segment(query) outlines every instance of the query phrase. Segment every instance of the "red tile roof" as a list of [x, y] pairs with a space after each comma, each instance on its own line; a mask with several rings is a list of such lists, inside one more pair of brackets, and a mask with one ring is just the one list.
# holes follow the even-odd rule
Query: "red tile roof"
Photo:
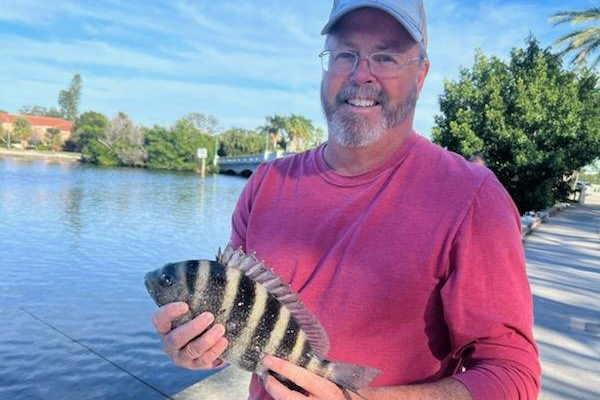
[[25, 119], [30, 122], [31, 126], [49, 126], [54, 127], [62, 131], [71, 131], [73, 124], [69, 121], [65, 120], [61, 118], [47, 117], [38, 116], [22, 115], [17, 115], [2, 113], [0, 113], [0, 123], [13, 123], [17, 118], [21, 118]]

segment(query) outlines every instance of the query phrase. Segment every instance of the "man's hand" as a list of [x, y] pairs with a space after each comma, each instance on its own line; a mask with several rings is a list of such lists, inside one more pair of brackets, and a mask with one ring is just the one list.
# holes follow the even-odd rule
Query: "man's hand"
[[223, 336], [226, 330], [222, 324], [217, 324], [206, 332], [202, 334], [214, 320], [214, 316], [210, 313], [204, 313], [172, 330], [172, 321], [188, 312], [189, 306], [182, 302], [168, 303], [160, 308], [152, 315], [152, 321], [156, 329], [161, 336], [164, 350], [172, 359], [176, 365], [193, 370], [210, 369], [221, 366], [224, 362], [218, 358], [228, 346], [228, 341]]
[[276, 400], [299, 400], [303, 399], [328, 400], [349, 400], [353, 399], [348, 393], [344, 393], [336, 384], [309, 371], [286, 361], [272, 356], [268, 356], [263, 359], [263, 365], [268, 369], [279, 374], [297, 384], [308, 392], [310, 396], [306, 396], [298, 392], [290, 390], [271, 375], [267, 375], [265, 382], [265, 388], [270, 395]]

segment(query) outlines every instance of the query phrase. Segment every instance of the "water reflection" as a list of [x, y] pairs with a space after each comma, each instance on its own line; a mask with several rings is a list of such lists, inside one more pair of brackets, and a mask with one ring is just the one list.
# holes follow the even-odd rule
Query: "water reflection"
[[0, 282], [0, 385], [0, 399], [143, 399], [164, 398], [135, 379], [19, 310], [25, 308], [57, 328], [166, 393], [173, 394], [197, 381], [204, 375], [176, 368], [162, 352], [149, 318], [155, 307], [142, 284], [144, 272], [171, 261], [193, 258], [211, 258], [219, 246], [225, 245], [229, 237], [231, 212], [246, 180], [238, 177], [218, 176], [201, 179], [195, 174], [158, 172], [137, 169], [101, 168], [69, 162], [0, 158], [0, 262], [3, 278]]
[[64, 219], [67, 223], [71, 234], [79, 238], [81, 231], [81, 205], [84, 192], [82, 187], [75, 187], [68, 189], [64, 198], [65, 207], [64, 208]]

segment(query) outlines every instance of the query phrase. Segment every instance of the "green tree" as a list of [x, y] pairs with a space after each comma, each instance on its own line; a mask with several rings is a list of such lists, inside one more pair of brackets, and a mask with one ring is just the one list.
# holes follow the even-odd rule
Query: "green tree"
[[100, 113], [89, 111], [80, 115], [74, 125], [73, 130], [74, 132], [71, 141], [73, 148], [82, 152], [82, 161], [104, 165], [108, 165], [117, 166], [119, 162], [116, 152], [104, 142], [105, 132], [108, 126], [109, 122], [107, 117]]
[[93, 140], [87, 144], [82, 151], [82, 159], [86, 162], [93, 163], [105, 166], [116, 166], [120, 165], [118, 157], [115, 150], [106, 145], [103, 141], [99, 140]]
[[50, 128], [47, 128], [45, 138], [45, 142], [47, 143], [47, 147], [51, 149], [52, 151], [56, 151], [60, 150], [62, 146], [59, 129], [58, 129], [54, 127]]
[[233, 127], [219, 135], [219, 156], [235, 156], [257, 154], [265, 152], [267, 136], [258, 132], [237, 127]]
[[[570, 53], [574, 55], [571, 61], [572, 64], [583, 65], [586, 63], [589, 56], [600, 48], [600, 8], [593, 8], [581, 11], [564, 11], [553, 14], [550, 19], [554, 26], [566, 23], [570, 23], [576, 25], [587, 23], [591, 23], [593, 25], [576, 30], [558, 39], [555, 43], [557, 45], [567, 45], [560, 54], [566, 54]], [[600, 61], [600, 54], [593, 63], [594, 69]]]
[[[184, 170], [192, 171], [196, 169], [198, 165], [196, 158], [197, 148], [207, 148], [209, 161], [214, 157], [214, 138], [207, 134], [202, 132], [192, 123], [185, 118], [177, 121], [170, 129], [156, 125], [145, 130], [146, 146], [148, 156], [147, 167], [155, 169]], [[209, 163], [209, 171], [213, 165]]]
[[75, 74], [68, 88], [60, 91], [58, 98], [58, 102], [60, 109], [60, 113], [68, 120], [74, 122], [78, 115], [78, 109], [80, 101], [82, 82], [80, 74]]
[[12, 135], [10, 131], [8, 130], [3, 129], [1, 123], [0, 126], [0, 140], [4, 143], [6, 147], [10, 149], [12, 144]]
[[266, 117], [266, 125], [259, 127], [259, 131], [268, 135], [272, 138], [273, 150], [278, 147], [287, 151], [297, 152], [306, 150], [317, 145], [322, 138], [323, 131], [314, 127], [311, 120], [303, 116], [293, 114], [289, 116], [274, 115]]
[[258, 131], [271, 139], [266, 143], [270, 143], [271, 147], [266, 150], [270, 151], [274, 151], [285, 148], [284, 132], [286, 128], [286, 117], [275, 115], [266, 117], [266, 123], [258, 128]]
[[22, 145], [26, 146], [27, 143], [31, 138], [33, 131], [30, 122], [24, 118], [16, 118], [13, 124], [13, 138], [16, 140], [21, 141]]
[[492, 169], [512, 196], [521, 212], [542, 209], [567, 196], [570, 190], [565, 178], [600, 155], [600, 92], [598, 88], [598, 76], [588, 69], [577, 72], [564, 70], [559, 56], [541, 48], [535, 38], [529, 38], [524, 49], [513, 49], [509, 64], [496, 57], [488, 58], [478, 50], [472, 70], [462, 69], [457, 82], [447, 81], [440, 101], [441, 115], [436, 116], [436, 125], [433, 130], [433, 138], [435, 142], [467, 157], [480, 150], [485, 155], [487, 166]]
[[287, 128], [285, 131], [287, 135], [286, 140], [286, 147], [291, 151], [303, 151], [313, 147], [319, 140], [319, 133], [320, 131], [315, 128], [311, 120], [303, 116], [291, 114], [287, 121]]
[[72, 130], [72, 135], [68, 142], [69, 143], [68, 147], [75, 151], [82, 151], [93, 140], [101, 139], [108, 124], [108, 119], [103, 114], [92, 111], [88, 111], [81, 114], [74, 123]]

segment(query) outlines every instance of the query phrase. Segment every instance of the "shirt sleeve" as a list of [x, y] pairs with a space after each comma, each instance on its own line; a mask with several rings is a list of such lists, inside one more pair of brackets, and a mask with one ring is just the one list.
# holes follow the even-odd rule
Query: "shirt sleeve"
[[246, 235], [253, 203], [258, 189], [259, 183], [264, 178], [265, 164], [260, 164], [255, 171], [250, 177], [246, 185], [239, 196], [236, 206], [232, 215], [232, 228], [230, 242], [233, 248], [238, 248], [241, 246], [244, 251], [246, 251]]
[[539, 393], [541, 372], [538, 359], [538, 352], [533, 337], [533, 310], [531, 293], [527, 278], [520, 226], [520, 217], [509, 195], [494, 176], [490, 175], [482, 183], [454, 239], [450, 255], [449, 274], [441, 292], [445, 316], [449, 331], [453, 356], [462, 360], [463, 371], [454, 376], [464, 384], [476, 400], [536, 399]]

